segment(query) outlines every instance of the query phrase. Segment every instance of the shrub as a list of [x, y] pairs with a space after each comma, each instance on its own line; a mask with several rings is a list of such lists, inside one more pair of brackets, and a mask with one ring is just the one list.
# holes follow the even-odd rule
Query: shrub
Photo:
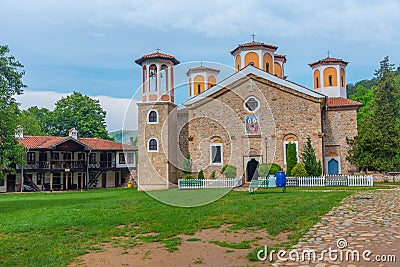
[[198, 174], [197, 179], [204, 179], [205, 177], [204, 178], [204, 174], [203, 170], [200, 170]]
[[210, 179], [215, 179], [216, 177], [216, 172], [214, 171], [213, 170], [210, 176]]
[[185, 174], [184, 175], [184, 179], [187, 180], [193, 179], [193, 175], [191, 173], [187, 173]]
[[302, 163], [308, 174], [308, 175], [313, 176], [319, 176], [322, 174], [322, 170], [321, 161], [317, 161], [314, 149], [312, 146], [310, 138], [307, 138], [307, 142], [304, 146], [303, 151], [301, 154], [301, 159]]
[[303, 177], [308, 176], [307, 172], [304, 167], [301, 163], [297, 163], [292, 169], [291, 174], [291, 176], [298, 177]]
[[260, 163], [258, 167], [258, 172], [261, 178], [262, 177], [266, 177], [270, 175], [275, 175], [277, 171], [282, 171], [282, 167], [277, 164], [273, 163]]
[[294, 167], [297, 163], [297, 157], [296, 144], [294, 143], [290, 143], [288, 144], [287, 145], [286, 161], [287, 167], [286, 172], [287, 174], [291, 174], [291, 172]]
[[226, 165], [222, 168], [221, 172], [225, 177], [230, 178], [235, 178], [236, 176], [236, 167], [231, 165]]

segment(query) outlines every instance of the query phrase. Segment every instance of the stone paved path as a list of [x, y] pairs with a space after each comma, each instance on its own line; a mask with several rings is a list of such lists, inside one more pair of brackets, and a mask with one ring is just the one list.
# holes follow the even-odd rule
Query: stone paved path
[[[316, 251], [317, 259], [324, 258], [324, 260], [316, 261], [282, 261], [278, 260], [271, 266], [311, 266], [322, 267], [345, 266], [352, 267], [371, 266], [400, 266], [400, 186], [393, 189], [364, 191], [357, 193], [343, 200], [341, 205], [333, 209], [323, 217], [321, 221], [312, 227], [294, 248], [299, 252], [299, 258], [306, 249]], [[396, 262], [378, 262], [376, 256], [383, 255], [387, 258], [391, 255], [396, 256]], [[326, 252], [325, 257], [321, 257], [322, 250], [329, 250], [329, 247], [338, 252], [332, 251], [332, 258]], [[365, 261], [362, 256], [365, 250], [370, 250], [373, 254], [365, 256], [372, 261]], [[356, 250], [360, 252], [360, 260], [357, 261], [357, 255], [349, 252]], [[333, 260], [337, 254], [339, 257], [341, 253], [343, 256], [343, 261], [337, 260]], [[338, 245], [345, 248], [339, 250]], [[350, 256], [346, 262], [346, 254]], [[290, 258], [286, 254], [285, 259]], [[337, 241], [342, 238], [339, 244]], [[297, 254], [292, 254], [295, 258]], [[355, 255], [354, 259], [351, 255]]]

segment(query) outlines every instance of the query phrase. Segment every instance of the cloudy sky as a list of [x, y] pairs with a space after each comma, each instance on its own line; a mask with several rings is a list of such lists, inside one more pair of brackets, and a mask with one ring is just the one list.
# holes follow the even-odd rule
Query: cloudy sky
[[[383, 57], [388, 55], [394, 64], [400, 65], [400, 28], [397, 23], [400, 12], [400, 1], [392, 0], [361, 1], [281, 0], [239, 0], [166, 1], [162, 0], [143, 1], [131, 0], [76, 0], [41, 1], [0, 0], [0, 44], [7, 44], [15, 57], [25, 65], [26, 75], [23, 81], [29, 86], [19, 100], [23, 108], [35, 105], [53, 108], [55, 101], [65, 94], [77, 91], [99, 99], [108, 113], [107, 121], [109, 130], [121, 129], [126, 106], [140, 85], [140, 68], [134, 63], [135, 59], [160, 47], [162, 52], [172, 54], [182, 62], [207, 61], [233, 66], [233, 57], [228, 53], [240, 43], [251, 41], [251, 34], [256, 33], [256, 40], [279, 46], [278, 53], [288, 55], [285, 72], [290, 80], [311, 88], [311, 72], [307, 64], [327, 56], [326, 51], [330, 49], [332, 57], [338, 57], [350, 62], [347, 72], [347, 81], [352, 82], [371, 77]], [[187, 89], [179, 92], [181, 100], [187, 98]]]

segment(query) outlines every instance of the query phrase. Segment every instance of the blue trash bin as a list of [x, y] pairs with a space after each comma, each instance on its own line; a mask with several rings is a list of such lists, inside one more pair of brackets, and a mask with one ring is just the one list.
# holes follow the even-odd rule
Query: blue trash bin
[[276, 174], [276, 186], [279, 187], [286, 187], [286, 176], [284, 172], [282, 171], [278, 171]]

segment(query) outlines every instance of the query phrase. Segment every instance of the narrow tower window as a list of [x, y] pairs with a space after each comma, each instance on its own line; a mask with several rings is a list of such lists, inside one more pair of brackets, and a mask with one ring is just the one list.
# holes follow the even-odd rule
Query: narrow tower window
[[329, 74], [328, 79], [329, 86], [333, 86], [332, 77], [332, 75], [330, 75]]
[[270, 73], [268, 72], [270, 72], [269, 69], [269, 63], [267, 61], [266, 66], [266, 72]]
[[198, 90], [198, 94], [202, 93], [201, 92], [201, 85], [199, 83], [197, 89]]
[[341, 76], [341, 86], [344, 87], [344, 78], [345, 77]]
[[316, 77], [316, 88], [319, 88], [319, 79], [320, 78]]

